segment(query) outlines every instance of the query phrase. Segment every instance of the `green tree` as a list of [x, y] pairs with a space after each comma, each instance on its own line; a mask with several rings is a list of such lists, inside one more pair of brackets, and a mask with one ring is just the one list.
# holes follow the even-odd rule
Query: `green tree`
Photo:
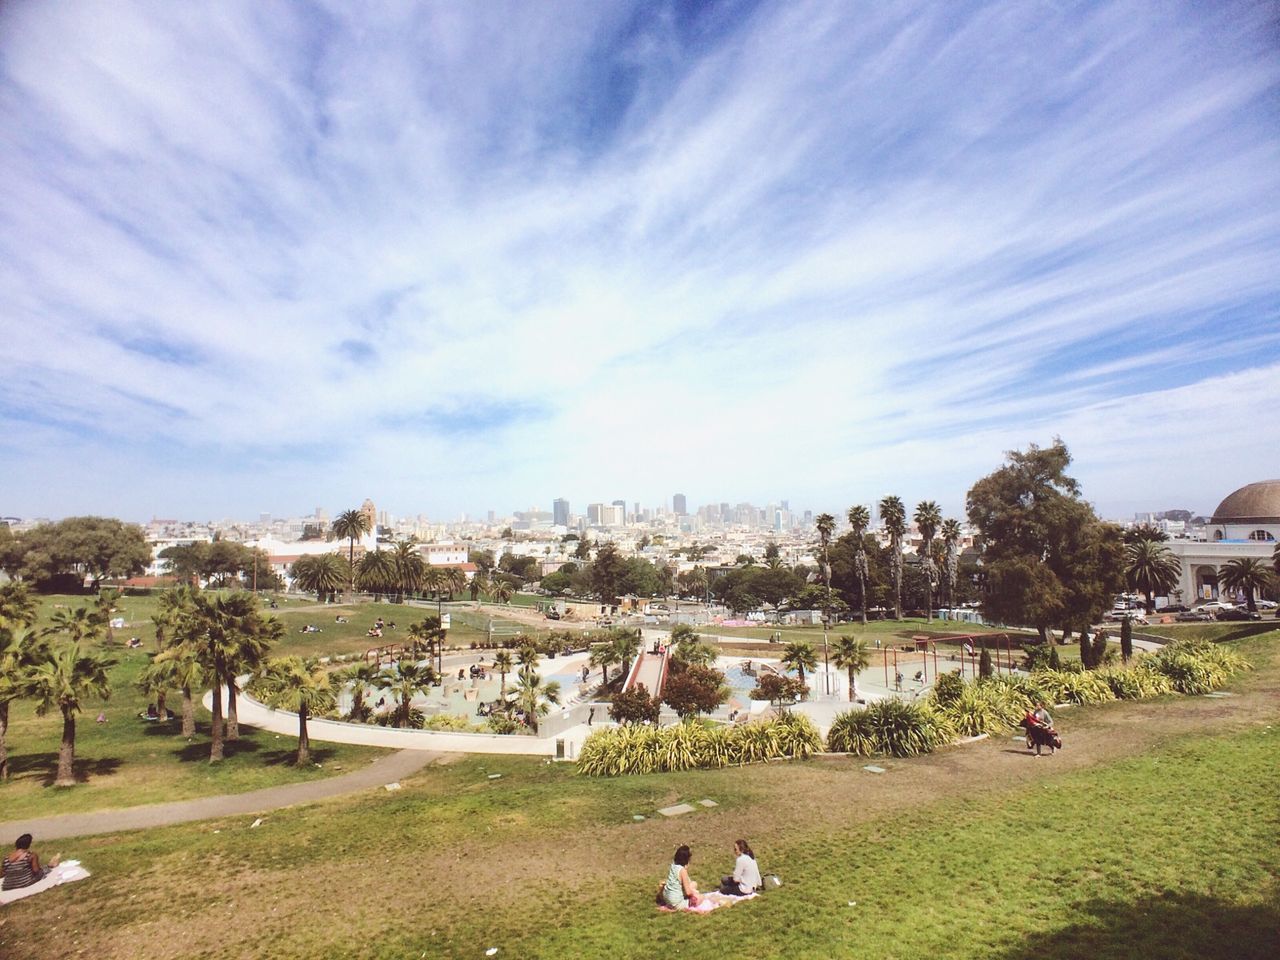
[[960, 545], [962, 537], [962, 529], [959, 521], [949, 518], [942, 522], [941, 534], [944, 551], [944, 581], [947, 586], [947, 606], [953, 609], [956, 605], [956, 591], [959, 568]]
[[319, 602], [335, 601], [337, 592], [351, 581], [352, 574], [348, 560], [335, 553], [309, 555], [301, 557], [294, 562], [290, 572], [295, 585], [298, 589], [316, 593]]
[[967, 495], [968, 512], [983, 547], [983, 612], [989, 622], [1033, 625], [1045, 642], [1050, 625], [1082, 629], [1100, 619], [1124, 583], [1124, 557], [1121, 533], [1114, 525], [1101, 523], [1090, 506], [1080, 498], [1079, 484], [1065, 473], [1072, 459], [1064, 444], [1057, 439], [1051, 447], [1009, 452], [1005, 465], [976, 483]]
[[1133, 652], [1132, 635], [1133, 635], [1132, 620], [1131, 616], [1125, 616], [1122, 621], [1120, 639], [1122, 660], [1127, 663], [1131, 660]]
[[595, 559], [592, 565], [592, 585], [595, 592], [604, 604], [611, 604], [617, 601], [621, 581], [626, 570], [626, 563], [619, 553], [615, 544], [611, 542], [605, 542], [597, 549]]
[[140, 527], [112, 518], [80, 516], [38, 526], [13, 538], [4, 550], [5, 569], [16, 579], [28, 581], [38, 589], [47, 590], [58, 588], [76, 589], [87, 579], [95, 590], [104, 579], [129, 577], [142, 573], [151, 559], [151, 549]]
[[807, 687], [799, 679], [777, 674], [769, 673], [760, 675], [756, 686], [748, 693], [751, 700], [768, 700], [777, 710], [782, 710], [807, 696]]
[[1128, 585], [1144, 594], [1146, 613], [1153, 613], [1155, 608], [1155, 593], [1165, 594], [1176, 586], [1181, 575], [1181, 563], [1168, 547], [1158, 540], [1142, 538], [1132, 540], [1125, 549], [1125, 578]]
[[625, 679], [629, 674], [632, 662], [639, 653], [641, 642], [640, 631], [627, 628], [617, 628], [610, 633], [610, 641], [617, 652], [622, 666], [622, 675]]
[[983, 678], [988, 678], [994, 675], [994, 671], [992, 659], [989, 650], [984, 646], [980, 652], [979, 663], [979, 676]]
[[1263, 561], [1257, 558], [1236, 558], [1228, 562], [1222, 569], [1220, 575], [1220, 582], [1228, 591], [1239, 592], [1245, 594], [1247, 609], [1251, 612], [1256, 612], [1255, 592], [1261, 592], [1271, 584], [1271, 576]]
[[433, 668], [429, 665], [402, 658], [390, 667], [384, 669], [380, 678], [380, 684], [390, 689], [396, 702], [393, 720], [396, 726], [402, 728], [409, 728], [413, 723], [412, 699], [419, 694], [426, 694], [437, 681], [438, 676]]
[[395, 570], [395, 579], [400, 597], [411, 596], [415, 594], [421, 589], [423, 576], [427, 565], [414, 540], [402, 540], [396, 543], [392, 552]]
[[811, 671], [816, 669], [817, 664], [816, 653], [812, 645], [807, 641], [800, 640], [787, 643], [782, 654], [782, 662], [786, 668], [796, 672], [801, 683], [805, 683], [806, 670]]
[[706, 641], [690, 627], [682, 624], [677, 626], [671, 633], [673, 658], [686, 665], [711, 666], [718, 658], [718, 651], [713, 645]]
[[500, 698], [505, 704], [506, 692], [506, 677], [513, 669], [513, 662], [511, 656], [507, 651], [503, 650], [498, 652], [495, 656], [493, 662], [493, 669], [500, 673]]
[[491, 598], [496, 602], [500, 604], [505, 604], [510, 601], [514, 593], [511, 585], [503, 581], [499, 581], [493, 584], [491, 592]]
[[851, 703], [856, 700], [856, 674], [869, 667], [871, 654], [864, 639], [841, 635], [835, 640], [832, 661], [836, 667], [847, 671]]
[[517, 704], [525, 715], [526, 721], [535, 735], [538, 730], [538, 718], [547, 714], [551, 705], [560, 703], [560, 684], [556, 681], [548, 681], [544, 683], [533, 666], [525, 666], [519, 671], [515, 688], [517, 696]]
[[355, 569], [354, 550], [354, 544], [356, 540], [372, 532], [372, 525], [367, 514], [359, 510], [347, 510], [338, 516], [332, 523], [332, 531], [338, 539], [349, 539], [349, 552], [348, 561], [352, 575], [349, 584], [354, 590], [354, 573]]
[[84, 650], [78, 641], [69, 641], [44, 648], [43, 655], [29, 670], [26, 681], [27, 694], [36, 701], [36, 713], [42, 716], [56, 708], [62, 714], [63, 724], [55, 786], [62, 787], [74, 786], [76, 782], [74, 771], [76, 719], [84, 701], [92, 699], [107, 700], [111, 692], [107, 672], [116, 662], [96, 653]]
[[26, 598], [16, 594], [25, 588], [19, 587], [7, 598], [0, 592], [0, 783], [9, 778], [7, 739], [11, 703], [26, 694], [28, 673], [32, 666], [46, 657], [44, 636], [40, 633], [28, 628], [35, 618], [34, 608], [26, 607]]
[[339, 674], [338, 678], [342, 683], [349, 684], [352, 701], [347, 717], [349, 721], [362, 723], [367, 722], [371, 714], [367, 699], [370, 693], [378, 689], [378, 684], [382, 677], [381, 667], [376, 663], [364, 661], [347, 668]]
[[933, 545], [934, 539], [942, 522], [941, 509], [935, 501], [922, 501], [917, 507], [913, 517], [923, 542], [918, 553], [925, 578], [925, 601], [927, 622], [932, 622], [933, 589], [937, 576], [933, 555]]
[[657, 725], [661, 708], [661, 702], [650, 694], [644, 684], [637, 684], [633, 689], [615, 694], [611, 699], [609, 710], [610, 717], [619, 724], [632, 724], [646, 722]]
[[864, 541], [870, 522], [870, 513], [865, 506], [856, 505], [848, 509], [847, 518], [851, 528], [851, 536], [855, 545], [853, 574], [857, 587], [858, 604], [861, 610], [861, 622], [865, 625], [867, 621], [867, 588], [869, 573]]
[[592, 646], [589, 658], [590, 666], [601, 669], [603, 686], [608, 684], [608, 672], [609, 668], [621, 662], [621, 656], [617, 647], [611, 641]]
[[366, 553], [356, 565], [355, 583], [361, 590], [375, 594], [375, 600], [397, 589], [399, 578], [395, 555], [391, 552], [376, 549]]
[[421, 647], [427, 652], [428, 656], [435, 655], [437, 673], [443, 673], [443, 647], [447, 637], [447, 631], [442, 625], [442, 619], [438, 616], [427, 616], [409, 626], [407, 633], [412, 642], [412, 648], [416, 654]]
[[334, 677], [316, 661], [305, 661], [298, 656], [268, 659], [255, 674], [251, 686], [257, 696], [268, 706], [296, 713], [299, 723], [298, 745], [294, 766], [302, 767], [310, 762], [308, 720], [311, 716], [326, 716], [336, 709], [336, 694]]
[[890, 563], [893, 585], [893, 605], [896, 619], [903, 619], [902, 601], [903, 559], [902, 551], [903, 541], [906, 531], [906, 510], [901, 498], [892, 495], [882, 498], [879, 504], [881, 519], [885, 529], [889, 536]]

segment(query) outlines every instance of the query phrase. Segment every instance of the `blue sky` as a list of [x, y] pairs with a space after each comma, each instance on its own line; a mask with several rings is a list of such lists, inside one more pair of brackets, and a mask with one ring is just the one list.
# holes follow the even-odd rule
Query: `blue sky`
[[1064, 437], [1088, 496], [1109, 514], [1179, 506], [1208, 511], [1232, 488], [1276, 476], [1280, 361], [1280, 40], [1271, 3], [827, 3], [697, 4], [136, 3], [0, 5], [0, 514], [219, 517], [347, 508], [368, 496], [390, 511], [435, 516], [615, 499], [655, 504], [682, 490], [693, 501], [775, 501], [835, 510], [891, 492], [959, 511], [969, 484], [998, 465], [1005, 450]]

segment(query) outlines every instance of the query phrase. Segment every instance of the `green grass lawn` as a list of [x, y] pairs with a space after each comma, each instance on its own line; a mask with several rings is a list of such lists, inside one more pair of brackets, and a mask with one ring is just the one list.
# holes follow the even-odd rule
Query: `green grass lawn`
[[[0, 930], [0, 955], [16, 958], [66, 954], [69, 943], [92, 957], [128, 957], [145, 938], [147, 956], [476, 957], [495, 945], [500, 957], [851, 957], [1064, 960], [1068, 958], [1259, 958], [1273, 956], [1280, 915], [1280, 875], [1274, 849], [1280, 830], [1276, 632], [1238, 644], [1260, 668], [1233, 684], [1237, 700], [1174, 699], [1072, 710], [1065, 764], [1089, 742], [1100, 758], [1070, 768], [1032, 759], [1007, 743], [985, 742], [913, 761], [887, 762], [889, 773], [875, 778], [855, 763], [831, 760], [604, 780], [578, 777], [569, 766], [512, 758], [468, 758], [407, 780], [403, 792], [337, 800], [272, 814], [258, 831], [240, 818], [56, 845], [90, 865], [94, 879], [8, 908], [9, 924]], [[705, 890], [730, 863], [729, 845], [740, 834], [750, 837], [765, 870], [780, 873], [785, 885], [753, 902], [703, 916], [659, 914], [650, 902], [674, 845], [688, 841], [696, 850], [692, 873]], [[653, 815], [659, 805], [715, 797], [720, 806], [668, 821]], [[1232, 705], [1247, 713], [1219, 722]]]

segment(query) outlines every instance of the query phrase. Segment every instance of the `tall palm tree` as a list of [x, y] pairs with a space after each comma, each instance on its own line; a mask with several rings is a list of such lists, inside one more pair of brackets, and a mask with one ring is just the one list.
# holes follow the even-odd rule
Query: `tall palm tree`
[[469, 584], [469, 590], [472, 601], [479, 605], [478, 599], [480, 594], [488, 591], [490, 587], [489, 581], [483, 571], [477, 571], [473, 576]]
[[351, 585], [354, 589], [354, 541], [371, 532], [372, 526], [368, 515], [359, 510], [347, 510], [338, 516], [332, 523], [332, 530], [339, 539], [349, 539], [349, 555], [348, 559], [352, 572]]
[[1220, 583], [1229, 590], [1244, 592], [1246, 599], [1247, 609], [1251, 612], [1256, 612], [1255, 592], [1264, 590], [1271, 583], [1271, 574], [1266, 568], [1263, 560], [1256, 558], [1237, 558], [1227, 562], [1220, 575]]
[[152, 617], [155, 628], [157, 651], [162, 651], [169, 646], [169, 642], [180, 618], [189, 612], [192, 598], [198, 590], [185, 583], [161, 592], [157, 602], [157, 610]]
[[355, 582], [362, 590], [373, 593], [376, 599], [381, 599], [382, 595], [396, 589], [398, 585], [398, 573], [395, 556], [390, 552], [376, 549], [365, 554], [356, 566]]
[[506, 689], [506, 677], [508, 673], [512, 672], [513, 666], [513, 661], [508, 651], [502, 650], [495, 655], [493, 662], [493, 669], [500, 673], [500, 698], [505, 705]]
[[393, 555], [396, 573], [395, 578], [400, 598], [416, 593], [421, 587], [422, 579], [426, 569], [426, 563], [413, 540], [402, 540], [395, 544]]
[[622, 661], [618, 648], [611, 642], [606, 642], [592, 647], [589, 658], [590, 666], [600, 668], [602, 672], [602, 684], [608, 685], [608, 669]]
[[691, 571], [688, 578], [688, 582], [698, 599], [705, 599], [709, 583], [707, 572], [701, 565], [695, 565]]
[[891, 495], [883, 498], [879, 504], [881, 519], [890, 541], [890, 559], [894, 588], [894, 599], [895, 619], [903, 620], [901, 597], [903, 570], [902, 544], [906, 531], [906, 510], [901, 498]]
[[37, 615], [36, 604], [25, 584], [17, 581], [10, 581], [0, 586], [0, 626], [22, 627], [34, 625]]
[[449, 599], [452, 601], [454, 594], [463, 592], [466, 587], [466, 573], [459, 567], [449, 567], [445, 573], [445, 580], [444, 585], [449, 594]]
[[79, 607], [73, 611], [65, 609], [56, 610], [51, 617], [50, 633], [64, 635], [73, 643], [88, 645], [97, 641], [103, 637], [103, 630], [106, 621], [96, 612], [84, 607]]
[[428, 692], [437, 679], [435, 671], [430, 665], [417, 663], [403, 658], [382, 672], [381, 681], [390, 688], [397, 702], [395, 713], [395, 722], [398, 727], [407, 728], [411, 726], [411, 702], [413, 697], [420, 693]]
[[856, 674], [870, 666], [870, 653], [864, 639], [840, 635], [834, 643], [834, 653], [832, 660], [836, 667], [846, 669], [849, 683], [849, 699], [852, 704], [856, 699]]
[[491, 598], [499, 604], [504, 604], [508, 602], [514, 594], [511, 585], [505, 581], [498, 580], [494, 584], [491, 591]]
[[434, 593], [438, 606], [438, 616], [442, 616], [442, 609], [443, 593], [447, 576], [444, 570], [438, 566], [428, 565], [424, 571], [421, 580], [423, 591]]
[[7, 750], [7, 736], [11, 703], [26, 695], [28, 673], [31, 667], [46, 657], [44, 633], [25, 628], [25, 624], [18, 617], [24, 615], [18, 610], [12, 609], [0, 621], [0, 783], [9, 778], [9, 768]]
[[169, 691], [177, 687], [173, 660], [160, 660], [157, 656], [143, 667], [136, 680], [136, 686], [148, 699], [154, 701], [158, 718], [162, 721], [167, 718], [167, 696]]
[[921, 547], [918, 553], [925, 574], [926, 594], [926, 614], [927, 622], [932, 622], [933, 589], [936, 578], [936, 568], [933, 557], [933, 542], [942, 521], [941, 509], [935, 501], [924, 501], [918, 504], [913, 518], [922, 539]]
[[441, 617], [428, 616], [409, 626], [408, 634], [413, 642], [413, 649], [416, 654], [420, 646], [425, 649], [429, 659], [434, 652], [437, 661], [436, 666], [437, 672], [442, 673], [443, 669], [442, 665], [443, 645], [448, 632], [441, 627]]
[[222, 609], [223, 623], [230, 633], [225, 680], [228, 698], [228, 708], [226, 720], [226, 738], [231, 741], [239, 740], [238, 717], [238, 674], [254, 672], [265, 660], [271, 646], [284, 636], [284, 627], [276, 618], [263, 617], [259, 611], [257, 597], [249, 593], [237, 593], [224, 598]]
[[335, 553], [299, 557], [292, 566], [291, 573], [295, 586], [305, 591], [315, 592], [320, 602], [336, 600], [336, 593], [350, 582], [352, 573], [348, 560]]
[[870, 523], [870, 513], [865, 506], [856, 505], [848, 509], [847, 516], [855, 546], [854, 570], [858, 585], [861, 610], [861, 620], [864, 626], [867, 622], [867, 613], [868, 601], [867, 594], [868, 566], [865, 549], [865, 536]]
[[538, 717], [548, 713], [551, 705], [560, 703], [560, 684], [556, 681], [542, 682], [541, 678], [533, 667], [529, 666], [520, 670], [516, 683], [517, 703], [524, 713], [532, 732], [536, 734], [538, 730]]
[[947, 585], [947, 601], [948, 607], [955, 608], [955, 595], [958, 578], [959, 564], [959, 550], [962, 537], [962, 529], [959, 521], [949, 518], [942, 522], [941, 533], [945, 554], [944, 565], [945, 581]]
[[830, 585], [831, 573], [829, 550], [835, 527], [835, 519], [831, 514], [821, 513], [814, 522], [818, 533], [822, 562], [822, 572], [824, 584], [823, 619], [823, 638], [824, 668], [829, 668], [828, 633], [831, 617], [831, 589]]
[[641, 642], [640, 631], [627, 628], [616, 628], [611, 635], [611, 642], [618, 653], [622, 668], [622, 674], [624, 678], [629, 675], [632, 662], [639, 653]]
[[520, 668], [536, 668], [540, 660], [540, 656], [531, 639], [524, 634], [520, 634], [515, 639], [517, 643], [516, 661]]
[[812, 645], [807, 641], [794, 641], [787, 643], [783, 651], [782, 662], [788, 669], [795, 670], [801, 683], [805, 684], [805, 670], [813, 671], [817, 664], [816, 653]]
[[338, 679], [350, 684], [352, 703], [347, 719], [353, 722], [366, 722], [370, 712], [365, 696], [377, 688], [377, 684], [381, 676], [381, 670], [378, 664], [365, 661], [349, 667], [338, 675]]
[[1181, 575], [1181, 562], [1165, 544], [1154, 539], [1140, 538], [1135, 540], [1126, 547], [1124, 572], [1128, 585], [1144, 594], [1146, 612], [1151, 614], [1155, 610], [1154, 597], [1156, 593], [1164, 594], [1176, 587]]
[[167, 665], [173, 685], [180, 691], [182, 698], [182, 720], [181, 735], [189, 739], [195, 735], [194, 691], [200, 689], [210, 680], [207, 670], [200, 661], [195, 643], [189, 641], [183, 630], [190, 629], [181, 620], [176, 627], [177, 634], [166, 648], [157, 655], [153, 663]]
[[55, 786], [64, 787], [76, 785], [74, 771], [76, 716], [85, 700], [94, 699], [106, 700], [111, 694], [108, 671], [116, 661], [83, 649], [80, 642], [72, 640], [45, 649], [45, 655], [30, 668], [26, 683], [28, 695], [36, 700], [36, 713], [42, 717], [55, 707], [62, 713], [63, 727]]
[[299, 656], [269, 659], [259, 668], [251, 682], [255, 692], [267, 706], [296, 713], [299, 721], [298, 747], [294, 765], [301, 767], [310, 762], [308, 724], [309, 716], [323, 716], [332, 712], [337, 704], [334, 677], [316, 661], [305, 661]]

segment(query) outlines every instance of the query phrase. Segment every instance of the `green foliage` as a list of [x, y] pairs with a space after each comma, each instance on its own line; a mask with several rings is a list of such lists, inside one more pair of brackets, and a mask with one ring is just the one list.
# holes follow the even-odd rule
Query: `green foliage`
[[708, 728], [696, 723], [685, 722], [662, 728], [635, 724], [597, 730], [584, 742], [578, 763], [579, 772], [592, 776], [611, 776], [714, 768], [780, 759], [805, 759], [822, 750], [821, 736], [809, 718], [790, 715], [773, 720], [732, 727]]
[[695, 665], [678, 672], [673, 671], [667, 680], [663, 692], [663, 702], [670, 706], [683, 718], [695, 716], [700, 713], [711, 713], [728, 700], [730, 693], [724, 682], [725, 678], [722, 672], [711, 667]]
[[845, 752], [866, 756], [882, 754], [898, 757], [908, 757], [927, 753], [953, 740], [957, 734], [951, 721], [927, 704], [906, 702], [892, 698], [877, 701], [860, 710], [847, 711], [836, 716], [828, 735], [827, 748], [834, 752]]
[[984, 646], [980, 652], [979, 663], [979, 676], [985, 678], [993, 677], [994, 669], [991, 656], [989, 650]]
[[95, 585], [106, 578], [129, 577], [142, 573], [151, 558], [151, 549], [140, 527], [112, 518], [82, 516], [40, 525], [7, 541], [0, 558], [0, 564], [11, 577], [30, 582], [37, 590], [47, 590], [61, 582], [72, 588], [78, 588], [82, 579], [91, 579]]
[[1016, 687], [1010, 684], [981, 681], [965, 684], [957, 697], [940, 708], [941, 714], [949, 720], [960, 736], [997, 735], [1017, 726], [1025, 713], [1032, 705], [1031, 700]]
[[616, 722], [622, 724], [647, 722], [656, 724], [660, 715], [661, 704], [659, 700], [651, 695], [643, 684], [639, 684], [630, 690], [614, 694], [609, 709], [609, 715]]
[[1251, 669], [1251, 665], [1241, 656], [1228, 648], [1205, 641], [1175, 641], [1161, 649], [1158, 653], [1144, 661], [1166, 676], [1177, 692], [1187, 694], [1204, 694], [1220, 688], [1235, 672]]
[[773, 673], [765, 673], [760, 676], [755, 687], [749, 693], [749, 697], [754, 700], [765, 700], [779, 707], [796, 703], [807, 695], [807, 688], [799, 679]]
[[962, 676], [957, 672], [950, 672], [942, 674], [936, 678], [931, 693], [934, 702], [940, 707], [945, 707], [959, 698], [966, 685]]

